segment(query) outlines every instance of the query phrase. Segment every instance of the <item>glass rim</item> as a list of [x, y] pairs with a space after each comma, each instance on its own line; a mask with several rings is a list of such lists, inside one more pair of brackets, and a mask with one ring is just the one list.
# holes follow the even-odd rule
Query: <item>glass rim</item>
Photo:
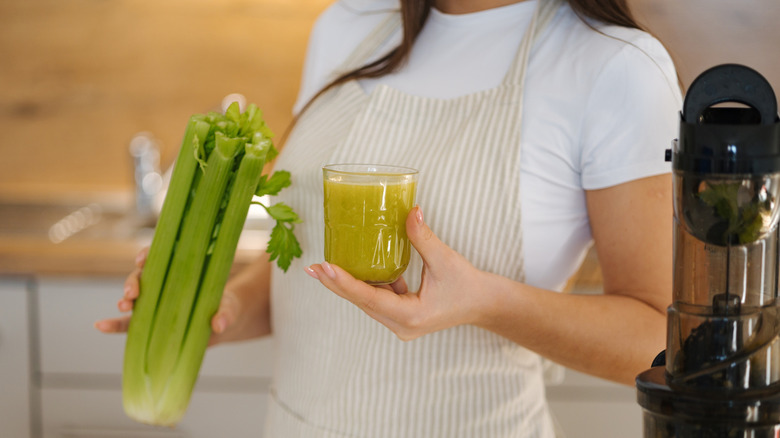
[[363, 163], [335, 163], [322, 166], [322, 170], [339, 174], [359, 176], [370, 175], [407, 176], [419, 174], [419, 170], [412, 168], [403, 166]]

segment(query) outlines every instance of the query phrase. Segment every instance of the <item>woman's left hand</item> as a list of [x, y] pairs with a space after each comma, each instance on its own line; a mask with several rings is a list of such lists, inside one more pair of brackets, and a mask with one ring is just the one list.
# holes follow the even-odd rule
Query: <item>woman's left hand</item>
[[352, 302], [367, 314], [387, 327], [402, 340], [411, 340], [433, 332], [463, 324], [475, 324], [481, 319], [482, 311], [478, 292], [481, 277], [484, 273], [478, 270], [462, 256], [439, 240], [423, 220], [422, 210], [417, 205], [408, 215], [406, 223], [408, 237], [422, 258], [423, 266], [420, 290], [410, 294], [403, 277], [389, 285], [373, 286], [356, 279], [340, 267], [329, 263], [315, 264], [305, 268], [306, 272], [338, 295]]

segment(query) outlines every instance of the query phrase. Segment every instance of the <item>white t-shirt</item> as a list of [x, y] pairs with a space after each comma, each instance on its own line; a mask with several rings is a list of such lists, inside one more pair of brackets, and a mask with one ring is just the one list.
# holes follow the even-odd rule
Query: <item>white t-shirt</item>
[[[544, 289], [561, 290], [570, 276], [576, 272], [592, 240], [585, 201], [585, 192], [671, 171], [663, 153], [677, 133], [682, 100], [671, 58], [659, 41], [642, 31], [593, 23], [601, 33], [592, 30], [567, 8], [564, 16], [565, 24], [542, 34], [531, 55], [526, 82], [521, 174], [523, 248], [527, 283]], [[535, 2], [523, 2], [470, 14], [452, 15], [433, 9], [403, 69], [380, 78], [360, 81], [367, 93], [381, 83], [409, 94], [427, 97], [450, 98], [498, 86], [512, 63], [524, 30], [532, 15]], [[298, 112], [311, 97], [335, 76], [346, 57], [391, 11], [399, 9], [397, 0], [340, 0], [326, 10], [317, 21], [311, 35], [300, 94], [293, 111]], [[375, 56], [379, 56], [398, 44], [401, 36], [399, 30]]]

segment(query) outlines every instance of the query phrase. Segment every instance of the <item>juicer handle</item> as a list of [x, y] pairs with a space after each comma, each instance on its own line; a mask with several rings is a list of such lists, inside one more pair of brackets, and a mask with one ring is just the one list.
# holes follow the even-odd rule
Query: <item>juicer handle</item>
[[654, 359], [651, 364], [651, 367], [664, 366], [666, 365], [666, 350], [662, 350]]
[[685, 122], [692, 124], [698, 123], [705, 110], [716, 104], [726, 102], [735, 102], [744, 104], [754, 109], [759, 113], [762, 125], [774, 124], [777, 119], [777, 100], [770, 83], [758, 72], [748, 67], [737, 64], [723, 64], [708, 69], [696, 78], [690, 86], [686, 94], [683, 111], [683, 118]]

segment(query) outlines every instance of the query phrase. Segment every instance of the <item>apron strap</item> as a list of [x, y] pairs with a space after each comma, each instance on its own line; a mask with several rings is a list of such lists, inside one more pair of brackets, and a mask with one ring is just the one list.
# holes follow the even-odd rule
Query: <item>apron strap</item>
[[515, 60], [507, 74], [504, 80], [505, 83], [517, 84], [523, 87], [525, 80], [525, 74], [531, 50], [539, 36], [545, 29], [557, 11], [561, 3], [561, 0], [537, 0], [537, 4], [533, 16], [519, 47]]
[[391, 36], [401, 27], [401, 16], [400, 12], [393, 12], [376, 27], [355, 49], [340, 66], [338, 74], [356, 69], [363, 66], [368, 58], [386, 43]]
[[[537, 39], [557, 12], [562, 0], [538, 0], [533, 16], [519, 47], [515, 60], [504, 79], [504, 83], [510, 83], [524, 85], [526, 68], [532, 47]], [[401, 17], [399, 12], [393, 12], [374, 29], [355, 49], [346, 59], [337, 70], [334, 77], [342, 73], [356, 69], [364, 65], [367, 60], [401, 27]]]

